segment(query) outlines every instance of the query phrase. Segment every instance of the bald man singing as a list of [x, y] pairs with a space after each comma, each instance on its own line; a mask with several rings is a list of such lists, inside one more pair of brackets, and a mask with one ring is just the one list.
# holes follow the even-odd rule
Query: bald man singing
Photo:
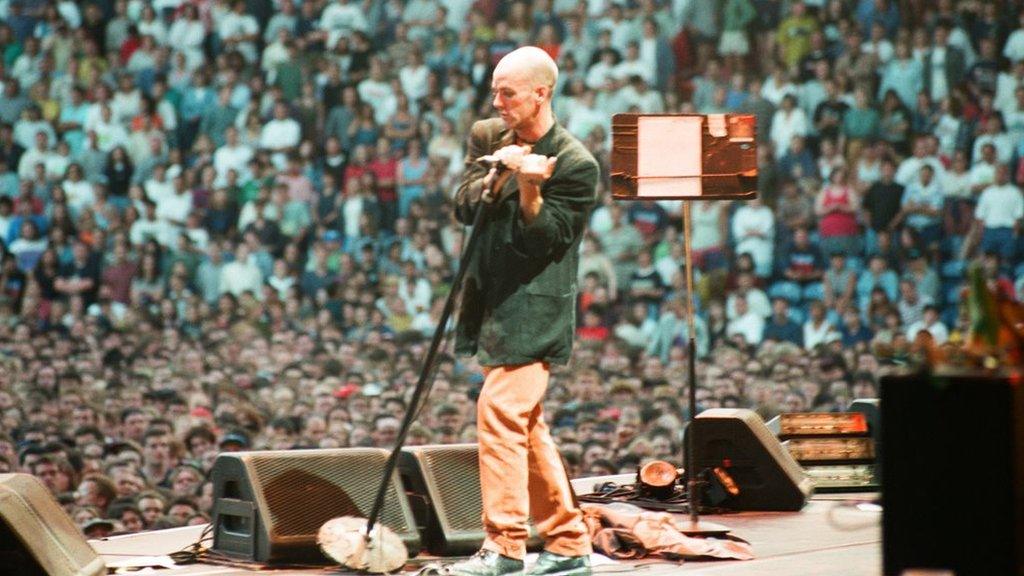
[[[557, 66], [547, 53], [536, 47], [522, 47], [510, 53], [497, 64], [492, 77], [493, 106], [501, 116], [474, 123], [469, 137], [466, 169], [456, 197], [456, 212], [461, 222], [470, 223], [478, 202], [484, 201], [486, 213], [479, 243], [468, 271], [457, 331], [456, 349], [460, 354], [476, 355], [486, 375], [476, 406], [485, 539], [482, 550], [470, 559], [448, 567], [449, 573], [464, 576], [494, 576], [523, 573], [528, 516], [545, 540], [545, 549], [528, 574], [589, 575], [591, 544], [559, 454], [544, 421], [542, 406], [551, 366], [569, 362], [575, 327], [575, 302], [579, 244], [591, 209], [595, 204], [599, 168], [593, 156], [555, 120], [552, 110], [552, 92], [558, 75]], [[476, 159], [492, 154], [501, 160], [502, 169], [494, 176]]]

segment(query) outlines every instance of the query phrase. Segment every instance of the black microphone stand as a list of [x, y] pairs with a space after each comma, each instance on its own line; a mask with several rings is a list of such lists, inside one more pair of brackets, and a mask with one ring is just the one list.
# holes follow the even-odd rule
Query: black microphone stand
[[703, 494], [703, 486], [698, 473], [695, 453], [696, 442], [692, 427], [697, 411], [696, 343], [695, 300], [693, 290], [693, 263], [691, 246], [692, 232], [691, 201], [683, 201], [683, 228], [686, 268], [687, 302], [688, 352], [688, 400], [689, 406], [685, 439], [685, 465], [687, 480], [687, 495], [689, 514], [688, 522], [684, 523], [681, 531], [689, 536], [727, 534], [731, 529], [719, 524], [701, 520], [699, 509]]
[[386, 494], [411, 425], [419, 411], [420, 405], [432, 385], [433, 366], [436, 361], [447, 325], [454, 308], [458, 293], [476, 246], [486, 204], [491, 201], [492, 193], [491, 187], [495, 180], [500, 162], [496, 160], [490, 162], [491, 166], [485, 180], [486, 184], [475, 207], [469, 237], [462, 253], [457, 271], [436, 327], [414, 391], [397, 436], [395, 445], [385, 465], [381, 481], [367, 523], [365, 538], [369, 539], [382, 511]]

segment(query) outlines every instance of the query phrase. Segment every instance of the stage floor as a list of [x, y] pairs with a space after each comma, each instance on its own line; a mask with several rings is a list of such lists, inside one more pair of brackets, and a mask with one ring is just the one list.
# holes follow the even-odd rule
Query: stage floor
[[[649, 560], [622, 562], [595, 557], [594, 574], [635, 574], [658, 576], [681, 573], [716, 576], [755, 574], [759, 576], [819, 576], [838, 573], [844, 576], [865, 576], [881, 574], [881, 512], [856, 509], [844, 504], [858, 500], [873, 500], [878, 494], [815, 496], [801, 512], [789, 513], [748, 512], [725, 515], [707, 516], [708, 520], [723, 524], [732, 529], [731, 533], [752, 543], [756, 558], [748, 561], [692, 561], [680, 564]], [[142, 557], [165, 555], [185, 548], [199, 537], [205, 527], [197, 526], [120, 536], [90, 542], [109, 564]], [[234, 576], [268, 571], [241, 567], [195, 564], [157, 572], [175, 576], [223, 575]], [[273, 575], [345, 574], [341, 568], [273, 569]]]

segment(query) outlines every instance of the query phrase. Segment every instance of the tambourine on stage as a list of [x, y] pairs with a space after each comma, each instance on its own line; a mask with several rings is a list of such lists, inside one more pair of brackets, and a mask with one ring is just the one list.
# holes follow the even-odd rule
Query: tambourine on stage
[[689, 515], [689, 524], [684, 532], [691, 535], [728, 533], [729, 529], [721, 525], [699, 520], [699, 507], [703, 490], [696, 464], [696, 432], [693, 425], [696, 407], [696, 338], [691, 241], [692, 230], [690, 201], [749, 199], [757, 196], [756, 118], [752, 115], [732, 114], [628, 114], [615, 114], [612, 119], [611, 190], [616, 201], [682, 200], [686, 267], [688, 348], [688, 388], [689, 396], [685, 445], [685, 466]]

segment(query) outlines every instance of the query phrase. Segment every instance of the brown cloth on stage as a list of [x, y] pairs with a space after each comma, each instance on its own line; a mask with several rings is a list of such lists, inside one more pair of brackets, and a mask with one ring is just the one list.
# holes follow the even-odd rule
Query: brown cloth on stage
[[588, 527], [595, 551], [614, 559], [663, 558], [674, 560], [704, 558], [747, 560], [755, 558], [749, 543], [733, 539], [699, 538], [687, 536], [681, 530], [685, 525], [683, 520], [666, 512], [648, 512], [630, 504], [617, 503], [609, 505], [583, 504], [584, 520]]

